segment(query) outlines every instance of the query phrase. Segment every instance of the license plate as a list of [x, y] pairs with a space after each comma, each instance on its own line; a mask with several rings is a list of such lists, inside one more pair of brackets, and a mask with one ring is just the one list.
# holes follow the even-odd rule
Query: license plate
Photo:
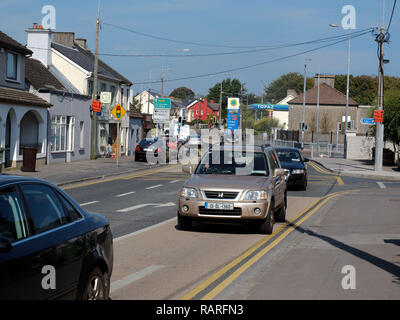
[[144, 148], [143, 151], [151, 151], [151, 149], [149, 148]]
[[205, 208], [207, 209], [218, 210], [232, 210], [234, 209], [234, 205], [231, 203], [213, 203], [215, 202], [210, 203], [206, 202], [205, 204]]

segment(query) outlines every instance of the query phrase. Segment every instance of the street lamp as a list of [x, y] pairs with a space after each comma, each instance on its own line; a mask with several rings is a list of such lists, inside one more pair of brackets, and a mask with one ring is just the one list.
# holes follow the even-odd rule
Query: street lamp
[[[347, 128], [348, 119], [348, 115], [349, 95], [349, 81], [350, 71], [351, 47], [351, 43], [350, 30], [348, 33], [348, 58], [347, 75], [347, 79], [346, 98], [345, 119], [344, 139], [344, 158], [347, 158], [347, 132], [348, 126]], [[336, 24], [330, 24], [330, 27], [334, 27], [336, 28], [341, 26], [337, 24]]]
[[306, 75], [307, 61], [312, 61], [312, 59], [308, 58], [305, 59], [304, 72], [303, 99], [302, 118], [301, 129], [301, 139], [302, 137], [301, 147], [303, 150], [304, 146], [304, 140], [305, 122], [305, 113], [306, 95]]

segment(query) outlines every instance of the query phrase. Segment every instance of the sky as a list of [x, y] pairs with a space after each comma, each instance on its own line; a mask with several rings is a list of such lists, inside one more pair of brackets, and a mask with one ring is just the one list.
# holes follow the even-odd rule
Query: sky
[[[394, 0], [279, 0], [129, 0], [100, 0], [100, 15], [101, 25], [99, 45], [100, 58], [133, 82], [133, 93], [150, 88], [161, 92], [160, 77], [163, 69], [165, 77], [164, 92], [167, 96], [174, 88], [184, 86], [190, 88], [197, 94], [207, 95], [208, 89], [227, 77], [240, 79], [248, 92], [260, 95], [264, 87], [283, 74], [290, 72], [304, 73], [305, 59], [312, 59], [307, 64], [307, 76], [312, 76], [320, 70], [322, 74], [347, 74], [348, 41], [300, 55], [299, 53], [319, 47], [327, 43], [312, 44], [246, 53], [219, 55], [214, 54], [254, 50], [255, 47], [291, 44], [347, 34], [347, 29], [329, 27], [331, 23], [341, 24], [343, 18], [342, 9], [344, 5], [353, 5], [356, 15], [356, 32], [371, 27], [381, 27], [383, 18], [387, 28]], [[76, 38], [85, 38], [90, 49], [95, 50], [95, 23], [97, 14], [98, 0], [79, 1], [75, 0], [62, 1], [58, 0], [0, 0], [0, 30], [25, 45], [27, 40], [25, 30], [35, 22], [40, 24], [45, 16], [41, 11], [43, 6], [52, 5], [56, 10], [56, 31], [73, 31]], [[351, 40], [351, 75], [376, 75], [378, 70], [377, 45], [371, 33]], [[385, 59], [391, 60], [385, 67], [385, 75], [400, 76], [400, 62], [398, 58], [400, 49], [400, 4], [398, 2], [390, 28], [391, 42], [385, 45]], [[136, 57], [106, 56], [102, 54], [175, 55], [180, 57]], [[224, 73], [225, 71], [255, 64], [259, 66]], [[265, 64], [261, 63], [293, 55], [297, 56]], [[170, 81], [187, 77], [197, 77], [193, 79]], [[213, 54], [208, 56], [189, 56], [199, 54]], [[143, 82], [159, 81], [151, 84]]]

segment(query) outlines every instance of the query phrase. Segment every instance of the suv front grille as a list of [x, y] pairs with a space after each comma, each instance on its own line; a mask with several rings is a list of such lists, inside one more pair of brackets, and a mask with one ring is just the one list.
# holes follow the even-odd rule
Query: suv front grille
[[241, 208], [235, 208], [232, 210], [221, 210], [207, 209], [203, 206], [200, 206], [199, 209], [199, 214], [202, 215], [212, 215], [225, 216], [223, 215], [230, 216], [241, 216], [242, 212]]
[[207, 198], [214, 199], [234, 199], [237, 197], [238, 193], [239, 192], [221, 191], [204, 191], [205, 194]]

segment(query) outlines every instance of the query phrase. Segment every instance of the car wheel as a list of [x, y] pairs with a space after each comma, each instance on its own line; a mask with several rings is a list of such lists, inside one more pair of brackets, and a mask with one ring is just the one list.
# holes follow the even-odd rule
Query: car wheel
[[301, 186], [301, 190], [305, 191], [307, 188], [307, 179], [305, 178]]
[[178, 216], [177, 220], [179, 229], [184, 230], [190, 230], [192, 226], [192, 219], [187, 217], [182, 216], [178, 211]]
[[285, 203], [283, 203], [279, 211], [279, 212], [276, 217], [276, 222], [285, 222], [286, 220], [286, 207]]
[[274, 213], [274, 202], [271, 202], [268, 215], [267, 215], [266, 219], [264, 219], [260, 225], [259, 229], [262, 234], [272, 234], [275, 220]]
[[96, 267], [91, 273], [88, 279], [82, 296], [82, 300], [104, 300], [108, 299], [108, 292], [107, 288], [109, 288], [109, 283], [107, 285], [106, 282], [107, 280], [109, 282], [109, 278], [107, 274], [103, 274], [100, 268]]

